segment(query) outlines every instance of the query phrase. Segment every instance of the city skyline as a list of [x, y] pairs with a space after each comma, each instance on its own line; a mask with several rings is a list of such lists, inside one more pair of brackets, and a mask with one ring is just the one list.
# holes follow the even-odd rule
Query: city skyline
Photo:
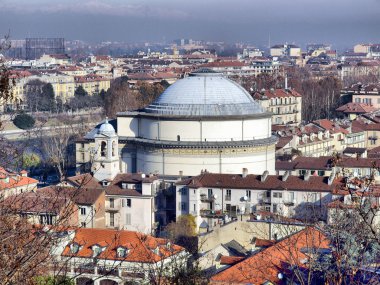
[[346, 47], [358, 42], [376, 42], [378, 35], [376, 29], [380, 24], [378, 13], [380, 6], [380, 0], [367, 0], [363, 2], [338, 0], [333, 2], [325, 0], [311, 1], [294, 0], [285, 4], [280, 0], [262, 1], [224, 1], [222, 6], [219, 1], [212, 0], [203, 2], [197, 0], [190, 3], [170, 0], [148, 1], [120, 1], [88, 0], [77, 2], [70, 0], [53, 2], [44, 0], [27, 1], [23, 0], [0, 0], [0, 25], [2, 34], [10, 33], [11, 38], [15, 39], [29, 37], [64, 37], [69, 40], [80, 39], [91, 42], [114, 41], [136, 42], [141, 41], [170, 41], [176, 38], [189, 38], [204, 40], [234, 42], [241, 41], [264, 45], [288, 42], [303, 45], [312, 42], [322, 42], [331, 43], [338, 47]]

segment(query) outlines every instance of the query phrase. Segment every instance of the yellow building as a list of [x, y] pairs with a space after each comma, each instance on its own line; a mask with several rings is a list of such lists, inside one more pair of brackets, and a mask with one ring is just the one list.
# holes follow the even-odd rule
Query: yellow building
[[92, 95], [99, 94], [101, 90], [107, 91], [110, 87], [110, 79], [98, 75], [92, 74], [88, 74], [90, 75], [80, 76], [76, 76], [75, 79], [75, 88], [77, 88], [81, 85], [85, 91], [90, 95]]
[[53, 71], [55, 72], [42, 72], [36, 75], [30, 77], [29, 80], [39, 80], [46, 83], [50, 83], [53, 87], [54, 93], [56, 97], [60, 97], [64, 103], [65, 102], [72, 97], [74, 97], [75, 90], [75, 86], [74, 77], [58, 72]]

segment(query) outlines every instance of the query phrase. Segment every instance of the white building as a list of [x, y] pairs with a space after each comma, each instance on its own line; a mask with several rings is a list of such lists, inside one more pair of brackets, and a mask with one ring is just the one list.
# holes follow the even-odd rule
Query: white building
[[196, 217], [197, 227], [202, 230], [208, 230], [220, 224], [226, 223], [243, 215], [249, 215], [261, 210], [280, 214], [286, 217], [293, 217], [305, 219], [310, 218], [326, 218], [327, 212], [327, 204], [332, 201], [333, 179], [334, 175], [330, 177], [311, 176], [309, 171], [303, 177], [291, 176], [288, 172], [280, 176], [270, 175], [266, 172], [261, 175], [248, 175], [246, 170], [241, 174], [218, 174], [206, 173], [178, 182], [176, 189], [176, 216], [190, 214]]
[[[119, 172], [132, 172], [155, 173], [163, 175], [198, 175], [203, 169], [216, 173], [240, 173], [243, 167], [247, 168], [253, 173], [261, 173], [267, 169], [271, 175], [275, 173], [275, 145], [277, 138], [271, 133], [271, 113], [266, 112], [251, 96], [248, 92], [236, 83], [226, 78], [222, 74], [213, 72], [209, 70], [200, 70], [170, 86], [155, 102], [143, 109], [130, 112], [122, 112], [117, 115], [117, 129], [120, 163]], [[96, 141], [99, 128], [95, 129], [85, 136], [85, 140], [77, 143], [77, 153], [90, 153], [79, 157], [78, 166], [83, 166], [91, 161], [91, 153], [96, 153], [99, 147]]]

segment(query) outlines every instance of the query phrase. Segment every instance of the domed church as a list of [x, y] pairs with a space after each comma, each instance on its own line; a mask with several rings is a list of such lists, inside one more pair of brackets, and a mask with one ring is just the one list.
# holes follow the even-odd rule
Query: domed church
[[[163, 175], [181, 175], [190, 176], [197, 175], [204, 171], [215, 173], [241, 173], [244, 167], [251, 173], [261, 174], [267, 169], [270, 175], [275, 173], [275, 144], [278, 140], [271, 134], [271, 114], [262, 109], [246, 90], [236, 83], [218, 73], [208, 70], [199, 70], [174, 83], [161, 94], [158, 99], [148, 106], [140, 110], [117, 113], [117, 119], [98, 126], [85, 136], [84, 140], [77, 143], [77, 163], [80, 165], [101, 159], [102, 163], [95, 164], [95, 168], [103, 168], [103, 176], [110, 172], [111, 177], [115, 173], [114, 168], [107, 169], [107, 164], [117, 166], [119, 172], [139, 172]], [[116, 141], [119, 146], [116, 151], [113, 145]], [[102, 159], [101, 154], [110, 156]], [[86, 153], [81, 155], [78, 149]], [[115, 163], [116, 153], [118, 157]]]

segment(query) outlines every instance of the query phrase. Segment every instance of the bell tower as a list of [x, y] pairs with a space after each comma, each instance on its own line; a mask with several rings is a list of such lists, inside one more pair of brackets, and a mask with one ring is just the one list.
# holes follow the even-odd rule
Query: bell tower
[[100, 181], [107, 180], [113, 180], [120, 171], [119, 166], [118, 141], [118, 137], [113, 126], [108, 122], [108, 118], [106, 118], [105, 122], [101, 125], [95, 137], [95, 144], [94, 161], [93, 165], [92, 170], [94, 177]]

